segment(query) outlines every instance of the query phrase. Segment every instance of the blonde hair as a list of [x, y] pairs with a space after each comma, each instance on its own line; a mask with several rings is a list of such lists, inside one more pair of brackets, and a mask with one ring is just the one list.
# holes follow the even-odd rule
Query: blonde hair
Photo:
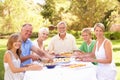
[[[10, 36], [7, 43], [7, 49], [9, 50], [13, 48], [13, 43], [17, 41], [19, 39], [20, 35], [20, 33], [15, 33], [11, 35]], [[20, 47], [19, 50], [18, 48], [16, 52], [19, 57], [20, 57], [21, 51]]]
[[96, 28], [97, 27], [98, 27], [102, 29], [104, 31], [105, 31], [105, 27], [104, 24], [100, 23], [96, 23], [94, 26], [94, 31]]
[[90, 35], [92, 35], [92, 32], [90, 28], [85, 28], [80, 32], [82, 33], [86, 32], [87, 33]]

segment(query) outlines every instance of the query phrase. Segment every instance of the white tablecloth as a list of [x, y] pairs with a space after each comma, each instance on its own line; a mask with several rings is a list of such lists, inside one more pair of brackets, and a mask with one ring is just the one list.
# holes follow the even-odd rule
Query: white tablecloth
[[37, 71], [29, 71], [25, 72], [24, 80], [97, 80], [96, 77], [95, 67], [90, 63], [85, 62], [86, 66], [82, 67], [72, 68], [65, 67], [57, 66], [56, 67], [52, 69], [48, 69], [45, 67], [44, 66], [43, 70]]

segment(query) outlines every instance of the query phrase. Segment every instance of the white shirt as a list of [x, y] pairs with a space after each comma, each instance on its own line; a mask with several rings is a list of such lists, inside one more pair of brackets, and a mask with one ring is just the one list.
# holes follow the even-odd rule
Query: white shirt
[[60, 54], [62, 52], [72, 52], [72, 51], [77, 49], [76, 45], [76, 41], [74, 36], [70, 34], [67, 33], [64, 39], [61, 39], [59, 36], [59, 34], [54, 36], [51, 40], [48, 46], [48, 49], [50, 52], [53, 51], [57, 54]]

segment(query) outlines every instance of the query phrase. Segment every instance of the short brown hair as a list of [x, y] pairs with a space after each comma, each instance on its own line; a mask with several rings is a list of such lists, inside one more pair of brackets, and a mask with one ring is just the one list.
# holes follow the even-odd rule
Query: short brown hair
[[89, 28], [83, 28], [83, 31], [82, 29], [81, 33], [85, 32], [89, 34], [90, 35], [92, 35], [91, 29]]

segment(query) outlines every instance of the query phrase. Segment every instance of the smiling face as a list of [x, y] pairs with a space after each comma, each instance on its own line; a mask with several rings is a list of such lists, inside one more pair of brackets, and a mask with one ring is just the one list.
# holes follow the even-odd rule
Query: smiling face
[[13, 44], [13, 46], [15, 49], [19, 49], [21, 46], [21, 41], [22, 43], [21, 38], [18, 38], [17, 41], [16, 40]]
[[88, 43], [90, 42], [92, 38], [92, 34], [91, 29], [87, 28], [84, 28], [81, 33], [81, 35], [84, 41]]
[[66, 26], [64, 23], [60, 23], [57, 27], [58, 32], [61, 36], [62, 35], [66, 34], [66, 29], [67, 31]]
[[97, 39], [104, 37], [104, 32], [105, 28], [103, 24], [101, 23], [96, 23], [94, 27], [95, 37], [96, 35]]
[[23, 26], [21, 30], [21, 36], [23, 41], [27, 40], [32, 34], [32, 31], [33, 29], [31, 24], [27, 24]]
[[12, 34], [8, 40], [7, 46], [8, 50], [13, 49], [13, 48], [17, 50], [18, 49], [20, 49], [21, 45], [21, 36], [20, 38], [19, 34]]
[[48, 38], [49, 32], [48, 28], [41, 28], [38, 34], [38, 38], [42, 40], [43, 41], [47, 39]]
[[87, 32], [83, 32], [81, 36], [82, 36], [82, 37], [85, 42], [89, 42], [91, 38], [91, 34], [90, 36]]
[[94, 31], [95, 32], [95, 36], [98, 38], [100, 38], [104, 36], [104, 32], [100, 27], [96, 27]]

